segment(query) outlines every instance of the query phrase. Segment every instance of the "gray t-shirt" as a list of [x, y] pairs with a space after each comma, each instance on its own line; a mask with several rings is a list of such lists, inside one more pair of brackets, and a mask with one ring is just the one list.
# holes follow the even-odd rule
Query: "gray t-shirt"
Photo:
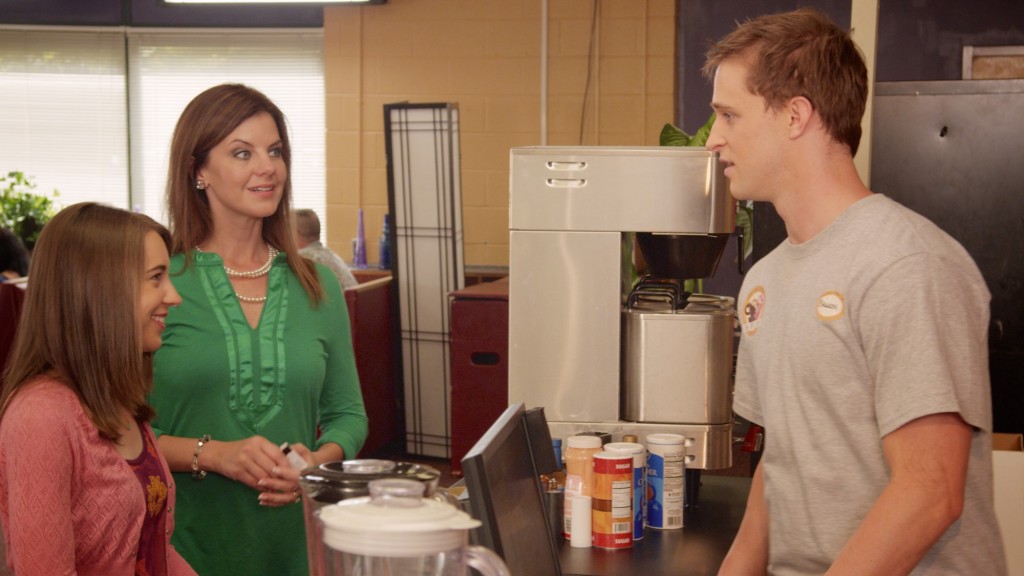
[[359, 283], [352, 273], [348, 265], [338, 255], [318, 241], [315, 241], [298, 250], [300, 255], [329, 268], [336, 275], [343, 290], [355, 286]]
[[743, 331], [738, 357], [734, 406], [737, 413], [766, 428], [765, 452], [761, 464], [770, 519], [770, 575], [822, 574], [852, 535], [890, 479], [881, 438], [910, 421], [933, 413], [956, 412], [974, 428], [963, 512], [912, 574], [945, 575], [1005, 575], [1005, 559], [992, 502], [991, 403], [987, 350], [990, 293], [974, 262], [958, 243], [926, 219], [878, 193], [855, 203], [813, 239], [798, 245], [785, 242], [747, 272], [737, 305]]

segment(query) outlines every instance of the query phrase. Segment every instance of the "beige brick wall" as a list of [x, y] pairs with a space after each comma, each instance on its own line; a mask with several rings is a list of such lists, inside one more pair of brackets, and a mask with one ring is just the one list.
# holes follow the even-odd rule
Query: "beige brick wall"
[[[342, 255], [351, 254], [350, 239], [355, 236], [358, 208], [364, 208], [369, 262], [377, 261], [377, 238], [388, 210], [382, 105], [397, 102], [455, 102], [460, 107], [465, 264], [473, 265], [508, 265], [508, 152], [510, 147], [541, 144], [542, 0], [388, 0], [388, 4], [371, 6], [328, 6], [324, 12], [324, 33], [327, 136], [327, 194], [328, 244]], [[548, 0], [547, 145], [656, 145], [661, 126], [674, 118], [675, 0], [601, 0], [596, 27], [595, 57], [580, 140], [594, 0]]]

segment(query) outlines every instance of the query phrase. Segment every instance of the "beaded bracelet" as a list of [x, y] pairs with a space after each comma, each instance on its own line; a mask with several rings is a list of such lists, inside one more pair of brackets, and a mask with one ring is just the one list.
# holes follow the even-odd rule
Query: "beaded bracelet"
[[193, 459], [191, 465], [191, 471], [193, 480], [199, 481], [204, 479], [207, 475], [207, 471], [199, 469], [199, 456], [203, 446], [211, 440], [211, 436], [209, 434], [205, 434], [199, 438], [196, 446], [193, 452]]

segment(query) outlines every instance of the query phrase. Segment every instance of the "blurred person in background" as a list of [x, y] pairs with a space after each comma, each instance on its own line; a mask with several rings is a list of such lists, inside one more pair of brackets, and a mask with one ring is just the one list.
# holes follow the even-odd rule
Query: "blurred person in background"
[[320, 242], [321, 230], [320, 220], [315, 212], [310, 209], [296, 209], [293, 214], [296, 243], [299, 248], [299, 254], [319, 264], [326, 266], [335, 274], [343, 289], [354, 287], [359, 283], [352, 273], [349, 267], [340, 256]]
[[6, 281], [27, 276], [29, 267], [30, 259], [29, 253], [20, 238], [11, 230], [7, 228], [0, 228], [0, 282]]

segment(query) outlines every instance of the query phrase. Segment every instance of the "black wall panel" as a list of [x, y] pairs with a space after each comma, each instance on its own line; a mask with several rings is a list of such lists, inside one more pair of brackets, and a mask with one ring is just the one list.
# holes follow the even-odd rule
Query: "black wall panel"
[[0, 24], [90, 26], [210, 27], [323, 27], [323, 7], [318, 4], [263, 5], [242, 4], [202, 5], [170, 4], [160, 0], [0, 0]]
[[677, 38], [677, 93], [679, 97], [679, 107], [675, 122], [688, 133], [692, 133], [705, 123], [711, 112], [710, 105], [712, 90], [711, 82], [702, 76], [701, 71], [708, 46], [733, 30], [737, 23], [760, 15], [787, 11], [802, 7], [813, 7], [823, 12], [843, 27], [850, 27], [850, 0], [679, 0], [677, 4], [679, 23]]
[[961, 80], [962, 46], [991, 46], [1024, 45], [1024, 3], [1019, 0], [916, 0], [912, 1], [880, 1], [879, 16], [876, 81], [881, 82]]

